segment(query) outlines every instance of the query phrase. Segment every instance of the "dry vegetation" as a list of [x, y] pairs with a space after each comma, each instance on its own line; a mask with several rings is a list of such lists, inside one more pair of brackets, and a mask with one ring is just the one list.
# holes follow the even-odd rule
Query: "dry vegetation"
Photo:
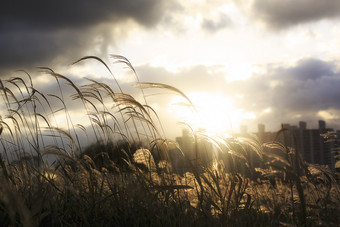
[[[212, 138], [197, 132], [191, 132], [195, 145], [203, 141], [211, 143], [214, 148], [213, 160], [207, 163], [202, 160], [193, 160], [186, 156], [174, 142], [164, 139], [163, 130], [157, 115], [147, 103], [141, 104], [130, 95], [124, 93], [109, 68], [101, 59], [94, 57], [85, 57], [77, 61], [99, 61], [113, 77], [114, 87], [91, 79], [81, 86], [77, 85], [67, 77], [59, 74], [48, 68], [40, 68], [55, 79], [55, 86], [59, 89], [59, 94], [45, 94], [35, 88], [29, 74], [23, 71], [17, 73], [21, 76], [0, 82], [2, 117], [0, 121], [1, 163], [0, 184], [0, 224], [16, 226], [216, 226], [334, 226], [339, 225], [340, 201], [339, 175], [330, 171], [327, 167], [308, 164], [303, 161], [294, 149], [275, 142], [268, 144], [259, 144], [256, 139], [234, 139]], [[68, 106], [75, 102], [83, 105], [84, 114], [88, 119], [88, 126], [74, 123]], [[181, 91], [168, 85], [138, 82], [137, 86], [142, 90], [153, 88], [167, 89], [189, 100]], [[169, 157], [169, 152], [178, 151], [177, 161], [184, 163], [187, 171], [180, 171]], [[137, 76], [134, 69], [128, 60], [121, 56], [112, 56], [120, 63], [126, 64]], [[60, 112], [64, 114], [67, 127], [59, 127], [56, 117]], [[65, 86], [74, 90], [74, 94], [70, 98], [64, 95]], [[88, 146], [82, 146], [92, 139], [94, 137], [96, 142]], [[54, 162], [48, 161], [48, 157], [54, 157]], [[335, 134], [331, 138], [338, 138]]]

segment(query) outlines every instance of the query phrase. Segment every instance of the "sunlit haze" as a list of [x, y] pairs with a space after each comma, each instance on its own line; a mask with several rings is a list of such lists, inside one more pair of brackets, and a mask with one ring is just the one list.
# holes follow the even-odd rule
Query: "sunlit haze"
[[180, 121], [188, 124], [196, 131], [200, 130], [204, 130], [209, 135], [217, 135], [222, 136], [227, 135], [235, 131], [235, 127], [239, 127], [243, 120], [247, 118], [255, 118], [255, 116], [251, 116], [251, 114], [244, 113], [242, 109], [238, 109], [234, 108], [233, 100], [220, 94], [210, 93], [198, 92], [196, 93], [189, 93], [188, 96], [192, 101], [196, 109], [196, 110], [185, 104], [185, 100], [182, 98], [178, 98], [176, 97], [171, 100], [169, 104], [169, 110], [175, 113], [175, 117]]

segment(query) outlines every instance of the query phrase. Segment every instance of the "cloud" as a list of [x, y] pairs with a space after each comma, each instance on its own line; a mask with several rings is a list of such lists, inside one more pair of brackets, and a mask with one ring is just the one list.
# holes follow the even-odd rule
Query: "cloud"
[[230, 19], [226, 14], [222, 13], [220, 13], [217, 18], [209, 19], [207, 18], [203, 19], [202, 23], [201, 25], [203, 29], [209, 32], [216, 32], [227, 27], [231, 25], [231, 23], [232, 23]]
[[79, 50], [87, 48], [90, 40], [82, 38], [80, 32], [72, 31], [55, 33], [27, 31], [10, 31], [12, 32], [4, 31], [0, 38], [0, 48], [2, 51], [0, 54], [0, 67], [8, 67], [10, 68], [23, 65], [28, 66], [35, 64], [44, 63], [59, 55], [67, 55], [70, 60], [74, 56], [70, 50], [70, 48], [79, 53]]
[[[153, 67], [149, 65], [144, 65], [135, 67], [141, 81], [152, 82], [156, 82], [169, 84], [178, 88], [187, 94], [193, 92], [216, 92], [230, 98], [234, 99], [234, 106], [248, 113], [252, 112], [256, 114], [256, 119], [252, 120], [246, 120], [245, 124], [252, 124], [253, 129], [258, 123], [262, 123], [266, 124], [268, 130], [278, 130], [281, 123], [298, 124], [299, 121], [306, 121], [310, 127], [317, 127], [317, 121], [320, 119], [326, 120], [328, 125], [336, 129], [340, 129], [340, 104], [339, 100], [340, 94], [340, 73], [337, 62], [333, 61], [326, 61], [314, 58], [305, 58], [295, 63], [295, 65], [286, 65], [283, 63], [274, 66], [270, 64], [266, 65], [266, 73], [258, 73], [246, 80], [239, 80], [226, 83], [224, 70], [218, 66], [210, 66], [198, 65], [179, 69], [175, 72], [169, 71], [162, 67]], [[158, 103], [165, 100], [159, 99]], [[158, 93], [154, 91], [150, 93]]]
[[[127, 0], [117, 0], [113, 1], [107, 0], [100, 1], [82, 0], [69, 1], [65, 0], [51, 2], [39, 0], [37, 1], [25, 1], [19, 3], [15, 1], [7, 1], [1, 4], [0, 15], [0, 30], [1, 34], [0, 39], [0, 69], [18, 67], [23, 67], [34, 66], [48, 63], [52, 60], [58, 58], [58, 63], [63, 64], [59, 61], [67, 58], [68, 62], [80, 57], [90, 48], [96, 49], [98, 45], [100, 50], [104, 50], [108, 43], [112, 44], [116, 39], [117, 34], [115, 32], [119, 27], [127, 33], [131, 27], [122, 27], [129, 21], [134, 21], [138, 24], [145, 27], [153, 27], [161, 20], [167, 10], [171, 10], [171, 2], [167, 1], [151, 0], [143, 0], [139, 1]], [[98, 39], [103, 41], [98, 43]]]
[[[340, 73], [337, 62], [310, 58], [299, 60], [295, 65], [267, 65], [267, 73], [258, 73], [246, 80], [226, 82], [223, 67], [218, 65], [214, 66], [195, 65], [190, 67], [179, 68], [175, 71], [170, 71], [162, 67], [157, 67], [146, 64], [135, 66], [140, 81], [145, 82], [165, 83], [173, 86], [188, 94], [198, 92], [208, 92], [234, 99], [234, 108], [242, 109], [242, 113], [254, 113], [257, 119], [247, 120], [243, 124], [249, 124], [251, 131], [256, 130], [257, 123], [264, 123], [267, 130], [274, 131], [279, 129], [281, 123], [288, 123], [296, 125], [300, 121], [306, 121], [309, 128], [317, 127], [317, 121], [321, 119], [326, 120], [328, 126], [340, 130], [340, 104], [339, 100], [340, 94]], [[169, 101], [177, 95], [166, 90], [146, 89], [144, 93], [149, 105], [155, 108], [164, 126], [170, 130], [176, 122], [166, 111]], [[80, 100], [72, 101], [70, 96], [75, 93], [74, 89], [61, 80], [64, 96], [67, 101], [69, 110], [79, 114], [84, 108]], [[84, 77], [94, 78], [111, 86], [114, 91], [118, 91], [113, 79], [109, 76], [99, 77], [93, 77], [89, 74], [76, 75], [71, 73], [64, 75], [70, 78], [79, 86], [87, 82]], [[142, 92], [133, 86], [134, 81], [129, 80], [125, 82], [123, 78], [118, 81], [124, 92], [130, 94], [137, 100], [144, 104]], [[50, 93], [59, 95], [58, 88], [54, 82], [45, 83], [41, 82], [36, 84], [45, 94]], [[58, 109], [60, 102], [52, 97], [48, 97], [54, 109]], [[164, 95], [154, 95], [160, 93]], [[109, 107], [111, 104], [106, 103]]]
[[162, 67], [155, 67], [148, 65], [137, 66], [136, 69], [138, 74], [141, 81], [148, 82], [152, 82], [168, 84], [177, 88], [181, 90], [186, 93], [190, 92], [199, 91], [203, 91], [210, 92], [219, 88], [220, 88], [221, 84], [225, 83], [224, 77], [224, 73], [220, 70], [221, 66], [217, 65], [213, 66], [195, 65], [195, 66], [179, 68], [176, 72], [172, 72]]
[[293, 26], [304, 23], [312, 22], [317, 21], [324, 19], [331, 19], [335, 18], [340, 17], [340, 2], [337, 0], [301, 0], [297, 1], [293, 0], [254, 0], [251, 6], [251, 13], [258, 19], [266, 24], [270, 28], [276, 30], [284, 29]]
[[41, 0], [31, 2], [20, 2], [20, 5], [15, 1], [6, 1], [1, 5], [0, 26], [6, 30], [28, 29], [41, 30], [50, 30], [72, 28], [87, 27], [91, 25], [95, 25], [101, 22], [109, 22], [123, 20], [129, 18], [133, 19], [146, 26], [151, 26], [157, 23], [163, 12], [166, 5], [164, 1], [150, 0], [135, 1], [131, 0], [119, 1], [121, 0], [104, 0], [99, 2], [88, 0], [79, 0], [69, 1], [65, 0], [49, 2]]
[[336, 88], [340, 85], [340, 73], [335, 71], [336, 66], [334, 62], [327, 62], [315, 59], [305, 59], [298, 62], [296, 66], [285, 68], [287, 69], [282, 68], [278, 69], [274, 72], [273, 78], [282, 82], [281, 84], [273, 89], [275, 93], [275, 99], [283, 103], [284, 107], [293, 111], [303, 111], [310, 110], [315, 111], [335, 107], [340, 109], [340, 104], [337, 102], [336, 97], [340, 97], [340, 90]]
[[[302, 120], [309, 122], [316, 122], [321, 116], [331, 116], [326, 114], [320, 115], [316, 115], [321, 111], [322, 114], [331, 110], [340, 111], [340, 104], [338, 98], [340, 95], [340, 73], [335, 62], [310, 58], [298, 61], [295, 66], [268, 67], [269, 72], [265, 74], [259, 74], [255, 75], [248, 80], [231, 82], [226, 90], [229, 95], [243, 94], [243, 98], [238, 101], [237, 105], [247, 111], [253, 111], [258, 115], [257, 121], [271, 125], [283, 123], [291, 123], [295, 124]], [[332, 118], [323, 120], [331, 122], [332, 127], [340, 128], [340, 120], [332, 115]], [[262, 112], [269, 107], [271, 109], [270, 113], [264, 113]]]

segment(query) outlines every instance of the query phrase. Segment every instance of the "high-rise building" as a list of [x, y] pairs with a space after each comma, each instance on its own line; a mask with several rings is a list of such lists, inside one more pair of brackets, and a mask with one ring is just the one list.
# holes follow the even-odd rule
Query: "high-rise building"
[[274, 135], [278, 133], [265, 132], [263, 124], [259, 125], [259, 129], [258, 133], [256, 133], [262, 143], [267, 142], [273, 142], [275, 137], [277, 141], [281, 143], [287, 147], [291, 147], [295, 149], [303, 157], [305, 161], [315, 164], [328, 165], [331, 170], [335, 171], [335, 160], [333, 152], [334, 146], [334, 142], [326, 142], [322, 134], [329, 132], [334, 132], [334, 130], [326, 127], [326, 122], [319, 119], [319, 129], [307, 129], [307, 123], [302, 121], [299, 122], [299, 127], [286, 124], [282, 124], [282, 132], [277, 135]]
[[[183, 153], [186, 157], [188, 159], [194, 164], [199, 163], [204, 164], [211, 163], [213, 159], [214, 153], [212, 144], [208, 142], [208, 140], [201, 138], [194, 134], [192, 134], [186, 129], [185, 128], [182, 132], [182, 136], [180, 137], [176, 137], [176, 141], [181, 149]], [[205, 133], [202, 129], [198, 132]]]
[[247, 131], [247, 126], [246, 125], [242, 125], [241, 124], [240, 129], [241, 134], [245, 135], [245, 134], [249, 133]]

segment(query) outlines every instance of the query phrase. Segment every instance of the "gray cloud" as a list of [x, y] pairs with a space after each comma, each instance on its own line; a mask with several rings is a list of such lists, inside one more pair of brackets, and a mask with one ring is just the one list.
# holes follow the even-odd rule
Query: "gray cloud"
[[210, 19], [206, 18], [203, 20], [201, 25], [203, 29], [209, 32], [216, 32], [227, 27], [231, 25], [231, 23], [232, 23], [230, 19], [226, 14], [220, 13], [217, 19]]
[[[67, 58], [68, 63], [73, 60], [82, 56], [88, 49], [96, 44], [95, 40], [98, 36], [104, 40], [101, 45], [106, 45], [109, 41], [112, 45], [115, 40], [112, 35], [114, 28], [120, 25], [119, 23], [132, 19], [141, 25], [147, 27], [151, 27], [157, 24], [161, 19], [167, 10], [171, 10], [171, 5], [168, 1], [148, 0], [132, 1], [134, 0], [117, 0], [113, 1], [107, 0], [101, 1], [81, 0], [70, 1], [64, 0], [51, 2], [39, 0], [37, 1], [26, 1], [22, 2], [12, 1], [6, 1], [1, 3], [0, 12], [0, 69], [18, 67], [26, 67], [38, 64], [45, 64], [58, 57], [58, 64], [61, 59]], [[129, 28], [126, 28], [127, 33]]]
[[[316, 115], [319, 111], [340, 110], [340, 104], [338, 99], [340, 96], [340, 73], [336, 68], [336, 62], [329, 62], [316, 59], [305, 59], [297, 62], [297, 65], [290, 67], [279, 67], [271, 69], [267, 74], [260, 75], [256, 75], [245, 81], [236, 81], [229, 84], [226, 90], [230, 95], [243, 94], [244, 98], [237, 103], [239, 107], [243, 108], [248, 111], [254, 111], [258, 117], [257, 121], [268, 123], [272, 126], [285, 122], [290, 123], [296, 123], [301, 120], [314, 123], [321, 117]], [[331, 126], [340, 129], [340, 117], [330, 120]], [[268, 106], [272, 109], [271, 113], [261, 114]]]
[[[243, 80], [226, 83], [225, 76], [219, 66], [206, 66], [200, 65], [179, 69], [175, 72], [169, 71], [161, 67], [154, 67], [146, 65], [135, 67], [141, 81], [165, 83], [176, 87], [186, 93], [193, 92], [210, 92], [214, 91], [225, 95], [234, 98], [235, 106], [242, 109], [246, 112], [254, 112], [257, 119], [246, 121], [254, 126], [258, 123], [266, 123], [268, 130], [278, 130], [281, 123], [297, 124], [301, 120], [306, 121], [310, 127], [316, 127], [317, 121], [323, 117], [317, 114], [320, 111], [325, 111], [333, 115], [333, 119], [325, 119], [330, 127], [340, 130], [340, 116], [335, 115], [340, 113], [340, 104], [339, 100], [340, 94], [340, 73], [337, 62], [333, 61], [325, 61], [318, 59], [309, 58], [298, 61], [294, 66], [277, 66], [267, 65], [268, 72], [264, 74], [256, 74], [247, 80]], [[164, 101], [164, 95], [155, 102], [166, 104]], [[272, 109], [269, 113], [263, 113], [266, 108]], [[244, 98], [238, 98], [241, 94]], [[150, 93], [157, 93], [153, 91]]]
[[6, 67], [10, 68], [23, 65], [24, 66], [30, 66], [33, 64], [38, 64], [45, 63], [50, 60], [59, 55], [67, 55], [69, 59], [75, 58], [70, 48], [78, 52], [82, 49], [85, 49], [89, 43], [90, 40], [82, 38], [80, 32], [73, 31], [56, 33], [52, 32], [17, 31], [8, 32], [4, 31], [0, 38], [0, 49], [4, 51], [0, 55], [0, 67]]
[[269, 27], [273, 29], [282, 29], [290, 27], [299, 24], [316, 21], [323, 19], [328, 19], [335, 18], [340, 16], [340, 1], [336, 0], [301, 0], [297, 1], [293, 0], [287, 0], [283, 1], [279, 0], [254, 0], [252, 7], [252, 11], [256, 17], [265, 23]]
[[131, 18], [144, 25], [149, 26], [156, 23], [161, 16], [165, 5], [163, 1], [149, 0], [143, 0], [139, 1], [127, 0], [123, 1], [119, 0], [104, 0], [99, 2], [88, 0], [79, 0], [69, 1], [65, 0], [49, 2], [49, 1], [38, 0], [33, 2], [25, 1], [26, 2], [8, 1], [1, 4], [0, 27], [1, 29], [10, 30], [16, 29], [41, 30], [49, 30], [85, 27], [106, 21], [109, 22]]
[[284, 104], [285, 108], [297, 111], [310, 110], [320, 110], [333, 107], [340, 108], [340, 103], [336, 102], [335, 97], [340, 97], [340, 90], [338, 89], [340, 84], [340, 76], [339, 72], [335, 72], [335, 62], [326, 62], [315, 59], [306, 59], [299, 62], [297, 66], [285, 69], [281, 68], [275, 71], [273, 77], [277, 80], [281, 81], [281, 85], [274, 88], [276, 99]]
[[184, 68], [180, 68], [177, 72], [173, 72], [169, 71], [162, 67], [153, 67], [149, 65], [144, 65], [139, 67], [135, 67], [138, 73], [141, 81], [148, 82], [152, 82], [168, 84], [173, 86], [181, 90], [186, 93], [189, 92], [201, 91], [206, 92], [210, 92], [217, 89], [222, 84], [225, 82], [224, 77], [224, 73], [219, 70], [220, 66], [210, 66], [198, 65]]
[[[281, 123], [297, 124], [301, 120], [306, 121], [310, 127], [316, 127], [317, 121], [323, 117], [317, 114], [320, 111], [325, 111], [333, 115], [333, 119], [325, 119], [330, 126], [340, 130], [340, 116], [335, 115], [340, 112], [340, 104], [339, 100], [340, 94], [340, 72], [338, 68], [337, 62], [327, 61], [311, 58], [299, 60], [294, 66], [267, 66], [268, 72], [264, 74], [256, 74], [247, 80], [243, 80], [226, 83], [224, 74], [220, 71], [218, 66], [206, 66], [200, 65], [179, 69], [176, 73], [168, 71], [161, 67], [154, 67], [147, 65], [136, 67], [136, 69], [141, 81], [166, 83], [176, 87], [186, 93], [193, 92], [208, 91], [206, 92], [217, 91], [223, 93], [227, 96], [234, 98], [235, 106], [242, 109], [246, 112], [254, 112], [256, 115], [256, 119], [244, 122], [250, 124], [265, 123], [269, 130], [278, 130]], [[263, 112], [268, 108], [272, 110], [268, 113]], [[244, 98], [237, 98], [241, 95]]]

